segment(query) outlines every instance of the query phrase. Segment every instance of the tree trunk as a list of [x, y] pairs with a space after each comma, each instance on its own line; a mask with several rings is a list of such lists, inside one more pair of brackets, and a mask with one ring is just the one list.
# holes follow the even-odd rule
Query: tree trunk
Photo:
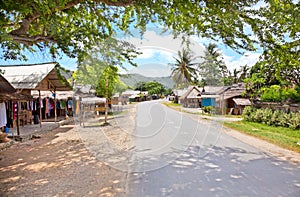
[[108, 110], [108, 76], [106, 76], [106, 94], [105, 109], [105, 124], [107, 124]]

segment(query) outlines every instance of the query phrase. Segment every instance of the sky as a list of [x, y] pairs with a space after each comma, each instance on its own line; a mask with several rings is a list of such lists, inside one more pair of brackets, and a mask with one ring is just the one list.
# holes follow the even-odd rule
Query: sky
[[[173, 39], [173, 35], [161, 35], [158, 31], [150, 30], [144, 33], [143, 40], [138, 37], [130, 37], [125, 40], [136, 45], [143, 52], [135, 61], [140, 67], [130, 69], [127, 73], [137, 73], [142, 74], [146, 76], [152, 76], [153, 73], [156, 73], [160, 76], [169, 76], [172, 68], [170, 64], [174, 63], [177, 56], [177, 52], [183, 48], [182, 41], [181, 39]], [[257, 62], [259, 57], [262, 54], [259, 52], [247, 52], [242, 55], [221, 43], [217, 43], [214, 41], [203, 38], [199, 38], [195, 36], [190, 38], [191, 42], [190, 48], [194, 55], [195, 56], [204, 56], [205, 47], [210, 43], [216, 43], [224, 59], [226, 65], [231, 72], [234, 68], [239, 69], [240, 67], [245, 65], [252, 66]], [[158, 69], [159, 69], [159, 73], [153, 71]], [[160, 67], [157, 65], [161, 65]]]
[[[124, 65], [128, 70], [121, 70], [121, 73], [137, 73], [145, 76], [156, 77], [168, 76], [171, 74], [172, 64], [177, 56], [177, 52], [183, 48], [182, 41], [180, 38], [174, 39], [172, 34], [167, 33], [161, 34], [161, 30], [156, 26], [148, 29], [144, 34], [142, 39], [137, 29], [131, 32], [134, 36], [125, 36], [119, 35], [118, 37], [123, 39], [135, 45], [142, 53], [134, 60], [138, 65], [138, 67], [134, 67], [128, 64]], [[194, 55], [195, 56], [203, 56], [205, 48], [209, 43], [216, 43], [222, 54], [227, 67], [231, 72], [234, 68], [238, 69], [243, 65], [253, 66], [260, 56], [260, 52], [247, 52], [242, 55], [221, 43], [217, 43], [211, 40], [194, 36], [190, 38], [191, 42], [190, 48]], [[77, 66], [76, 59], [72, 59], [64, 55], [54, 60], [48, 52], [49, 51], [40, 51], [42, 52], [30, 53], [26, 53], [28, 60], [27, 62], [13, 61], [12, 60], [6, 61], [0, 58], [0, 65], [27, 64], [31, 64], [56, 61], [65, 68], [71, 70], [75, 70]]]

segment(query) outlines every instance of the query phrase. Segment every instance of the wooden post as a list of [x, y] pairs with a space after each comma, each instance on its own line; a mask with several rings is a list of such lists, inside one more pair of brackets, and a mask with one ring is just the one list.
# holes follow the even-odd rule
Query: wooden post
[[39, 123], [41, 128], [42, 126], [42, 101], [41, 97], [40, 90], [38, 90], [39, 94], [39, 105], [40, 109], [39, 110], [40, 114], [39, 117], [40, 115], [39, 119]]
[[54, 90], [54, 119], [56, 124], [57, 119], [57, 115], [56, 102], [56, 90]]
[[17, 136], [20, 136], [20, 125], [19, 112], [19, 100], [17, 103]]

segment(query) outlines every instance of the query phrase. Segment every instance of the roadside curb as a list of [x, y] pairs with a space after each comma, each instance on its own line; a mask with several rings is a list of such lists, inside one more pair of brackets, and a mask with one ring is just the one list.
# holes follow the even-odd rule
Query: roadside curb
[[249, 135], [240, 132], [230, 128], [223, 125], [223, 132], [228, 135], [237, 139], [262, 151], [268, 155], [271, 155], [282, 160], [291, 162], [292, 163], [296, 164], [300, 164], [300, 153], [299, 153], [289, 150], [282, 148], [274, 144], [268, 142]]

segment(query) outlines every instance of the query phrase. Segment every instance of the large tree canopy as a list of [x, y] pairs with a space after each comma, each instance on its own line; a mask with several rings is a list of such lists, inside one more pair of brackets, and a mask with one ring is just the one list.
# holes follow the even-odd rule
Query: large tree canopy
[[[21, 54], [24, 49], [33, 50], [39, 48], [49, 47], [54, 55], [62, 51], [71, 57], [77, 57], [78, 55], [119, 30], [126, 31], [133, 27], [138, 28], [143, 32], [149, 22], [157, 22], [167, 29], [171, 29], [175, 35], [182, 33], [189, 35], [196, 35], [223, 41], [227, 45], [235, 49], [254, 50], [256, 43], [268, 50], [271, 55], [282, 62], [294, 64], [294, 60], [290, 62], [286, 58], [299, 58], [299, 39], [300, 19], [299, 1], [291, 0], [270, 0], [266, 1], [256, 0], [239, 1], [227, 0], [222, 1], [210, 0], [189, 0], [185, 1], [177, 0], [60, 0], [49, 0], [45, 1], [35, 0], [0, 0], [0, 41], [3, 52], [3, 58], [17, 59], [24, 58]], [[283, 55], [291, 52], [288, 56]]]

